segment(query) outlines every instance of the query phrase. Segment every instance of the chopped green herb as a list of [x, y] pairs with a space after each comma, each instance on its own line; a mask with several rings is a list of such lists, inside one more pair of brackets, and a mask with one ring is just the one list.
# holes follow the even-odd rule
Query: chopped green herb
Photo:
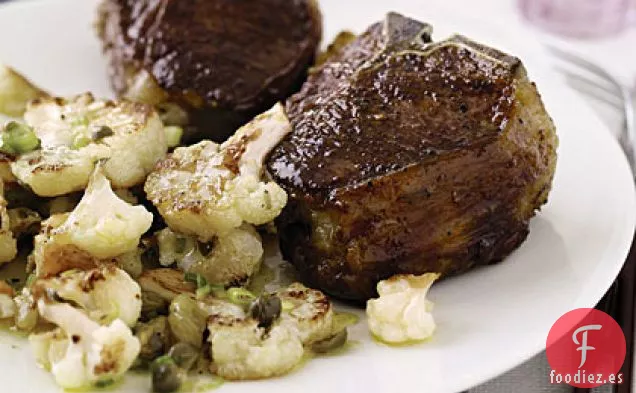
[[190, 272], [186, 272], [185, 275], [185, 281], [190, 282], [196, 284], [198, 290], [208, 285], [207, 281], [204, 277], [197, 273]]
[[74, 127], [79, 127], [83, 126], [85, 127], [89, 125], [89, 118], [86, 116], [78, 116], [70, 122], [71, 126]]
[[153, 361], [152, 366], [157, 366], [162, 364], [175, 363], [174, 359], [169, 355], [164, 355], [157, 358]]
[[196, 297], [200, 299], [212, 293], [216, 296], [222, 296], [225, 288], [221, 285], [213, 284], [208, 283], [206, 279], [198, 273], [190, 272], [186, 272], [184, 277], [185, 281], [190, 282], [196, 284], [197, 288], [196, 293]]
[[209, 285], [207, 285], [203, 287], [197, 289], [195, 295], [197, 299], [200, 299], [205, 297], [211, 293], [212, 293], [212, 287]]
[[35, 273], [30, 273], [26, 280], [25, 286], [30, 288], [37, 279]]
[[92, 142], [91, 138], [87, 137], [88, 136], [81, 134], [79, 134], [74, 138], [72, 148], [75, 149], [79, 149], [87, 146]]
[[257, 297], [249, 291], [243, 288], [230, 288], [227, 292], [227, 296], [230, 302], [242, 306], [247, 306], [253, 302]]

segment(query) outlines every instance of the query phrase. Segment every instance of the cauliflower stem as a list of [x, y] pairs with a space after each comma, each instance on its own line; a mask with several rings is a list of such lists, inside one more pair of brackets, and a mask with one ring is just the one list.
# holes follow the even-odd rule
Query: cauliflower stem
[[105, 160], [103, 170], [107, 178], [118, 188], [127, 188], [142, 183], [157, 161], [165, 155], [168, 149], [164, 127], [156, 111], [151, 106], [124, 101], [95, 100], [89, 92], [69, 99], [43, 97], [28, 104], [24, 117], [26, 124], [31, 128], [41, 143], [40, 149], [21, 155], [11, 166], [13, 174], [22, 182], [30, 187], [37, 195], [49, 197], [63, 195], [84, 189], [98, 161]]
[[38, 303], [39, 314], [46, 320], [58, 326], [57, 330], [41, 334], [31, 335], [30, 340], [37, 358], [46, 367], [50, 368], [51, 372], [60, 386], [67, 389], [76, 389], [94, 386], [100, 382], [119, 379], [132, 365], [140, 351], [140, 343], [123, 321], [116, 319], [107, 325], [103, 326], [92, 320], [79, 310], [68, 304], [49, 304], [41, 299]]

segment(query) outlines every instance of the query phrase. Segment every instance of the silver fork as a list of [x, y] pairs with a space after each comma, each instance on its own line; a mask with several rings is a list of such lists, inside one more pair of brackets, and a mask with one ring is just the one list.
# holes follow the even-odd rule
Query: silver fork
[[[628, 87], [623, 85], [612, 75], [601, 67], [578, 56], [554, 47], [547, 47], [554, 55], [575, 66], [581, 72], [594, 77], [593, 79], [587, 78], [578, 73], [574, 74], [566, 72], [569, 76], [594, 88], [596, 93], [589, 91], [585, 91], [597, 97], [599, 92], [606, 95], [605, 101], [611, 103], [623, 112], [624, 118], [624, 125], [619, 136], [619, 141], [629, 161], [633, 174], [636, 174], [636, 118], [633, 93]], [[636, 293], [635, 285], [636, 273], [636, 244], [634, 244], [629, 256], [617, 278], [596, 308], [608, 313], [618, 322], [626, 336], [626, 356], [622, 371], [624, 375], [624, 383], [620, 385], [610, 385], [608, 388], [610, 393], [631, 393], [632, 379], [632, 362], [634, 354], [634, 313]], [[576, 388], [575, 393], [591, 392], [589, 389]]]
[[600, 66], [578, 56], [553, 46], [546, 46], [552, 54], [570, 64], [574, 65], [579, 70], [591, 76], [591, 78], [576, 74], [565, 72], [569, 77], [592, 87], [592, 91], [587, 90], [582, 92], [594, 94], [601, 92], [606, 96], [605, 101], [615, 106], [623, 112], [624, 118], [624, 125], [619, 136], [619, 142], [627, 157], [633, 172], [636, 176], [636, 116], [634, 102], [633, 91], [627, 86], [618, 81], [615, 77]]

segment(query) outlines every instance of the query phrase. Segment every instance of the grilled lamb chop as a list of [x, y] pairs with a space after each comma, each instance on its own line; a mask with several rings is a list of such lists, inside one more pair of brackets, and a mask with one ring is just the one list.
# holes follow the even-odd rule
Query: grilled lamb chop
[[162, 107], [174, 121], [191, 125], [185, 138], [190, 142], [204, 137], [222, 142], [241, 125], [299, 89], [314, 58], [321, 38], [321, 16], [316, 0], [104, 0], [100, 8], [97, 28], [110, 64], [110, 78], [117, 95]]
[[436, 43], [430, 42], [431, 26], [391, 13], [383, 23], [376, 24], [313, 71], [301, 91], [289, 100], [286, 109], [294, 130], [273, 150], [268, 160], [269, 173], [291, 195], [289, 204], [277, 221], [284, 257], [292, 262], [308, 282], [341, 299], [364, 300], [375, 295], [376, 282], [399, 273], [439, 272], [445, 277], [479, 266], [501, 261], [526, 239], [529, 220], [547, 199], [556, 165], [557, 135], [534, 84], [529, 81], [521, 60], [458, 36]]

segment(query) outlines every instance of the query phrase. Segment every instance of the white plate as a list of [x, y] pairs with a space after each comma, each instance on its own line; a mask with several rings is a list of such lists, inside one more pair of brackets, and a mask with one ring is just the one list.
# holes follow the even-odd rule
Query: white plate
[[[588, 107], [545, 67], [544, 55], [534, 42], [515, 30], [513, 20], [504, 27], [458, 16], [459, 10], [432, 4], [444, 3], [398, 0], [388, 2], [323, 0], [327, 36], [332, 37], [339, 29], [348, 28], [359, 31], [390, 9], [404, 12], [435, 23], [439, 38], [452, 31], [459, 31], [522, 57], [544, 96], [546, 104], [557, 125], [561, 142], [557, 174], [549, 203], [532, 223], [529, 239], [502, 264], [481, 269], [434, 285], [430, 298], [436, 303], [435, 315], [439, 328], [432, 342], [412, 347], [390, 348], [371, 341], [363, 321], [352, 330], [351, 337], [361, 343], [343, 355], [313, 360], [300, 370], [283, 378], [257, 382], [224, 384], [222, 392], [338, 392], [342, 391], [389, 392], [423, 391], [432, 392], [459, 391], [483, 382], [504, 372], [542, 350], [550, 326], [562, 313], [575, 308], [593, 306], [607, 289], [620, 269], [631, 242], [636, 214], [634, 189], [626, 161], [607, 129], [591, 112]], [[60, 94], [69, 94], [87, 90], [110, 96], [104, 61], [101, 57], [98, 43], [91, 30], [95, 0], [91, 0], [21, 1], [0, 8], [0, 59], [15, 66], [44, 87]], [[36, 367], [25, 341], [3, 333], [0, 337], [1, 391], [9, 393], [58, 392], [50, 375]], [[121, 392], [147, 392], [150, 384], [146, 378], [127, 376]]]

